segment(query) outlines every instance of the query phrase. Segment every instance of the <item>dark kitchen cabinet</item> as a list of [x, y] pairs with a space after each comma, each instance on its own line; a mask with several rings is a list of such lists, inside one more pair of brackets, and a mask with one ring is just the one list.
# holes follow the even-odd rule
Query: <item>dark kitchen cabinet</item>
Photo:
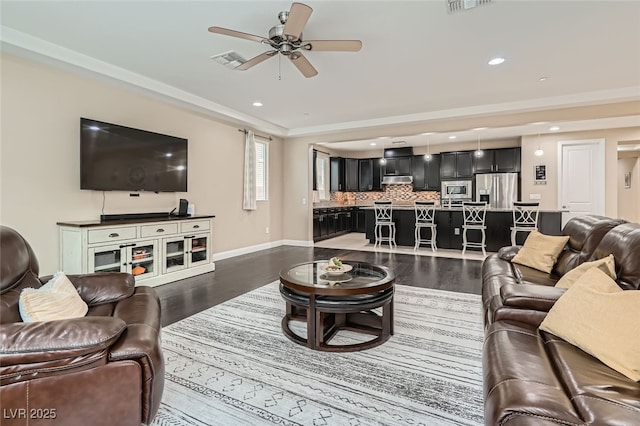
[[366, 211], [361, 209], [356, 209], [355, 211], [356, 217], [354, 223], [354, 229], [352, 229], [356, 232], [364, 233], [366, 230]]
[[380, 161], [377, 159], [361, 159], [358, 161], [359, 173], [359, 179], [358, 190], [361, 192], [381, 190], [381, 179], [382, 175]]
[[330, 157], [330, 192], [345, 191], [345, 159], [341, 157]]
[[361, 159], [358, 161], [359, 175], [359, 186], [358, 190], [361, 192], [370, 191], [373, 189], [373, 160], [369, 159]]
[[359, 160], [355, 159], [347, 158], [345, 161], [345, 187], [344, 187], [346, 191], [355, 192], [359, 191]]
[[319, 208], [313, 209], [313, 239], [316, 241], [334, 237], [342, 234], [355, 231], [357, 228], [357, 213], [358, 209], [354, 207], [336, 207], [332, 208]]
[[509, 148], [485, 150], [483, 156], [479, 157], [474, 157], [474, 173], [516, 172], [520, 172], [521, 154], [521, 149], [519, 148]]
[[495, 172], [521, 172], [521, 148], [517, 147], [515, 148], [506, 148], [494, 150], [494, 156]]
[[440, 191], [440, 154], [433, 154], [429, 160], [425, 159], [424, 155], [414, 156], [412, 160], [412, 165], [413, 187], [415, 191], [429, 190], [430, 191]]
[[440, 173], [440, 177], [442, 180], [449, 179], [471, 179], [473, 176], [473, 151], [463, 151], [459, 152], [450, 152], [441, 154]]
[[380, 157], [372, 159], [373, 176], [373, 180], [372, 191], [381, 191], [382, 189], [383, 166], [380, 161]]
[[384, 175], [398, 175], [403, 176], [412, 174], [412, 163], [411, 165], [412, 157], [399, 157], [395, 158], [387, 158], [384, 167]]

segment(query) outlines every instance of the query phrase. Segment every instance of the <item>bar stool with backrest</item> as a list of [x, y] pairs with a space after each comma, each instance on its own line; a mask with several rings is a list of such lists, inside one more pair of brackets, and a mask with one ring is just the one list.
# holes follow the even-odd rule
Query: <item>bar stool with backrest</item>
[[[397, 247], [395, 239], [396, 228], [392, 218], [392, 201], [374, 201], [375, 217], [375, 241], [374, 248], [384, 242], [388, 242], [390, 248]], [[384, 236], [383, 228], [388, 227], [387, 236]]]
[[513, 225], [511, 228], [511, 241], [512, 245], [516, 246], [516, 237], [518, 232], [529, 232], [538, 230], [538, 224], [539, 202], [534, 202], [530, 203], [524, 202], [513, 202]]
[[[433, 252], [437, 251], [436, 240], [436, 230], [437, 226], [435, 223], [435, 202], [431, 201], [423, 201], [415, 200], [415, 241], [414, 250], [417, 250], [421, 244], [430, 244]], [[430, 239], [422, 239], [422, 230], [429, 227], [430, 231]]]
[[[486, 236], [485, 232], [486, 228], [485, 224], [486, 208], [486, 202], [463, 202], [463, 249], [462, 254], [465, 254], [466, 248], [481, 248], [484, 256], [486, 256]], [[480, 230], [482, 238], [480, 242], [468, 242], [467, 231], [470, 230]]]

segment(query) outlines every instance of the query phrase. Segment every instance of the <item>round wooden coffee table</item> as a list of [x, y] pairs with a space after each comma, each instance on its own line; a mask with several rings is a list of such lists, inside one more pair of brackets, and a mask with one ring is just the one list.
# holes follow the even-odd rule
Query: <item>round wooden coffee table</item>
[[[382, 344], [393, 334], [393, 303], [395, 274], [386, 267], [358, 262], [342, 261], [353, 269], [338, 276], [328, 276], [321, 267], [328, 261], [303, 262], [284, 269], [280, 273], [280, 292], [286, 303], [286, 312], [282, 322], [282, 330], [290, 340], [315, 350], [343, 352], [363, 350]], [[328, 344], [340, 329], [376, 336], [372, 340], [351, 344]], [[306, 321], [307, 329], [306, 338], [294, 333], [289, 326], [291, 321]], [[375, 308], [382, 308], [381, 313], [373, 312]]]

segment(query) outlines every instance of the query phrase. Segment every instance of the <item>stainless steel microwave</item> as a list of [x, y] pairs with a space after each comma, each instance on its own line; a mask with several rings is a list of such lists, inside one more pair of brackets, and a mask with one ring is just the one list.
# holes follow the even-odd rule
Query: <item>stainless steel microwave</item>
[[472, 180], [463, 180], [459, 181], [441, 181], [441, 198], [445, 200], [460, 199], [470, 200], [473, 198], [472, 191]]

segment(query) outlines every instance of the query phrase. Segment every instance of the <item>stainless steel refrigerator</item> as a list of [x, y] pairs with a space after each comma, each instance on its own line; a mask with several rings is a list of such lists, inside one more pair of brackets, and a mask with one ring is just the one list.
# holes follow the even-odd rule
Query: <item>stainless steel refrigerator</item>
[[489, 174], [479, 174], [475, 175], [475, 185], [476, 201], [482, 201], [487, 202], [489, 208], [504, 209], [513, 209], [513, 202], [519, 200], [518, 187], [518, 173], [491, 173]]

